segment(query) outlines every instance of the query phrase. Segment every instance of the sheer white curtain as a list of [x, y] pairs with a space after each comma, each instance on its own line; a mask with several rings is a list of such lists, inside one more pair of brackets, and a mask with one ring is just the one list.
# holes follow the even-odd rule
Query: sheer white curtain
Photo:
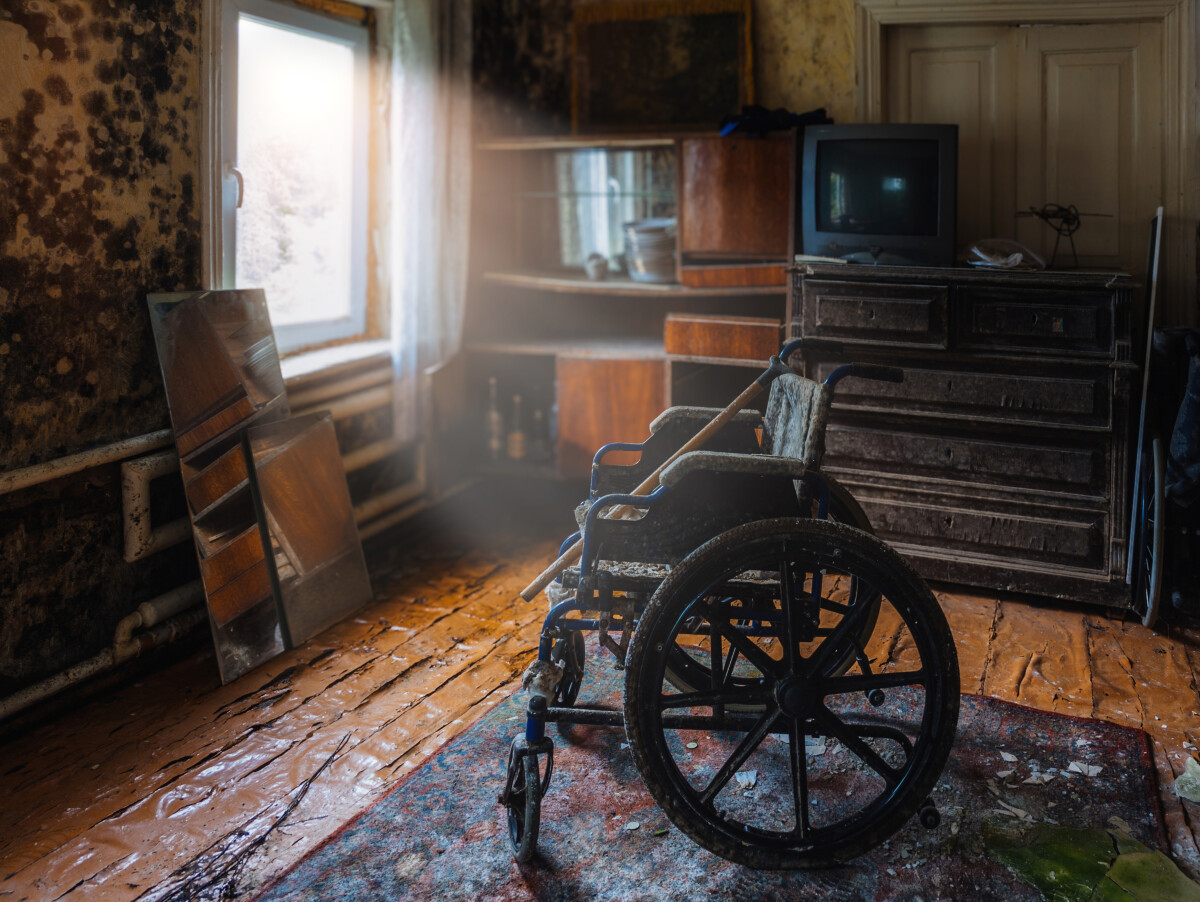
[[422, 374], [426, 368], [451, 356], [460, 349], [467, 278], [468, 221], [471, 177], [470, 112], [471, 0], [396, 0], [392, 20], [391, 175], [392, 186], [389, 267], [392, 290], [391, 339], [396, 374], [395, 433], [402, 439], [418, 439], [422, 422]]

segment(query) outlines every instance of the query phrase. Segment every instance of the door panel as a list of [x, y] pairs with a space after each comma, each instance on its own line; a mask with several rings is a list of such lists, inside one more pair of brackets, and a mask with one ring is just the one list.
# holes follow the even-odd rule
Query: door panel
[[[1074, 204], [1083, 216], [1074, 240], [1081, 266], [1116, 266], [1139, 274], [1144, 267], [1146, 228], [1162, 195], [1162, 29], [1157, 23], [1118, 26], [1096, 25], [1020, 29], [1017, 145], [1021, 163], [1018, 174], [1017, 208], [1023, 211], [1049, 203]], [[1018, 219], [1017, 239], [1048, 256], [1053, 250], [1055, 234], [1037, 218]], [[1060, 241], [1058, 265], [1071, 265], [1070, 246], [1065, 239]]]
[[[556, 361], [556, 388], [558, 400], [558, 432], [557, 449], [560, 474], [569, 477], [584, 477], [590, 474], [593, 456], [602, 445], [612, 442], [642, 442], [649, 434], [649, 424], [665, 407], [665, 361], [660, 359], [619, 359], [562, 355]], [[637, 454], [618, 452], [605, 459], [609, 463], [633, 463]]]
[[[959, 127], [958, 234], [960, 248], [981, 237], [1015, 238], [1049, 259], [1056, 238], [1054, 231], [1028, 211], [1048, 204], [1075, 205], [1084, 218], [1074, 239], [1081, 266], [1118, 267], [1142, 276], [1146, 226], [1163, 193], [1163, 34], [1160, 22], [1113, 25], [987, 26], [899, 26], [886, 29], [885, 121], [957, 123]], [[1069, 241], [1061, 239], [1057, 265], [1072, 265]]]
[[886, 120], [891, 122], [950, 123], [959, 125], [957, 241], [960, 251], [979, 238], [1010, 235], [1012, 229], [1014, 100], [1016, 37], [1013, 29], [1002, 27], [913, 27], [895, 27], [887, 30], [888, 72]]

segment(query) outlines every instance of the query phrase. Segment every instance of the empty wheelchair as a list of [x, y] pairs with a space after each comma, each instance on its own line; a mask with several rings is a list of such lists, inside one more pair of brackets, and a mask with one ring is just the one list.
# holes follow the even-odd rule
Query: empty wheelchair
[[[929, 797], [955, 739], [959, 701], [958, 664], [950, 629], [933, 594], [907, 562], [870, 532], [870, 523], [852, 497], [820, 470], [826, 417], [837, 382], [846, 377], [901, 381], [902, 370], [854, 363], [835, 370], [823, 384], [803, 378], [784, 363], [802, 343], [796, 340], [775, 357], [755, 385], [771, 387], [765, 417], [741, 407], [754, 385], [726, 411], [673, 407], [655, 420], [645, 443], [607, 445], [596, 454], [589, 498], [576, 512], [581, 528], [563, 546], [582, 545], [579, 560], [546, 589], [552, 605], [542, 629], [537, 660], [525, 674], [529, 698], [525, 732], [512, 741], [502, 796], [516, 859], [527, 863], [536, 851], [543, 797], [550, 787], [554, 755], [546, 723], [624, 726], [636, 765], [654, 799], [674, 824], [698, 844], [730, 860], [756, 868], [801, 868], [841, 863], [883, 842], [919, 811], [922, 823], [934, 828], [940, 818]], [[584, 632], [594, 633], [624, 671], [624, 704], [619, 708], [585, 704], [579, 700], [586, 669]], [[630, 466], [607, 465], [603, 459], [613, 450], [638, 450], [640, 459]], [[702, 450], [678, 452], [704, 423], [710, 423]]]

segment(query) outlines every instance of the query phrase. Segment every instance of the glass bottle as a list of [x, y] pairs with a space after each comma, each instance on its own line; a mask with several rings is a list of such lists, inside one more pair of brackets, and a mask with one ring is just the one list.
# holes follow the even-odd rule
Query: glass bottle
[[540, 408], [533, 410], [529, 454], [531, 460], [542, 461], [548, 459], [548, 445], [544, 411]]
[[522, 423], [521, 405], [522, 399], [520, 394], [515, 394], [512, 400], [512, 415], [511, 426], [507, 436], [507, 456], [513, 460], [523, 460], [526, 455], [526, 437]]
[[488, 378], [489, 394], [488, 407], [485, 418], [485, 432], [489, 457], [493, 461], [501, 459], [504, 449], [504, 429], [503, 418], [498, 406], [497, 387], [497, 380], [494, 376]]

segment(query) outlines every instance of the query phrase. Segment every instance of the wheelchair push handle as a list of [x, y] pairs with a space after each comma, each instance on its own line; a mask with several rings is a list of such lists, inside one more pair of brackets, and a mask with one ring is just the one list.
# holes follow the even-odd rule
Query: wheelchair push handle
[[[815, 338], [795, 339], [787, 343], [777, 357], [772, 358], [771, 364], [758, 381], [765, 386], [776, 377], [789, 369], [788, 363], [791, 356], [802, 348], [815, 351], [824, 351], [841, 356], [845, 352], [841, 342]], [[837, 367], [825, 380], [825, 384], [832, 388], [842, 379], [852, 376], [868, 380], [900, 383], [904, 382], [904, 372], [902, 368], [866, 363], [853, 363]]]

